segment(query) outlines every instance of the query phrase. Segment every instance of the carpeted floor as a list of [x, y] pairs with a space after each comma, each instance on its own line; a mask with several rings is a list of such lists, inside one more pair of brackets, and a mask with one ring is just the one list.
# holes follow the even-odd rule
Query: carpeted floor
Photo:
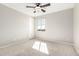
[[33, 39], [34, 40], [29, 40], [25, 42], [17, 44], [15, 44], [2, 48], [0, 48], [0, 56], [77, 56], [77, 54], [74, 49], [72, 45], [61, 44], [59, 43], [51, 42], [39, 40]]

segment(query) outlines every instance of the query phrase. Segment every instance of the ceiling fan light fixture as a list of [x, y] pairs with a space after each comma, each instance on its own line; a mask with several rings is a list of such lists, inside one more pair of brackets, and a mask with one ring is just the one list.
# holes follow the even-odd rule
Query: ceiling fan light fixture
[[34, 8], [34, 12], [33, 10], [34, 13], [41, 11], [45, 13], [47, 11], [44, 9], [42, 9], [47, 7], [50, 6], [50, 3], [44, 4], [42, 6], [42, 3], [35, 3], [36, 6], [25, 6], [28, 8]]

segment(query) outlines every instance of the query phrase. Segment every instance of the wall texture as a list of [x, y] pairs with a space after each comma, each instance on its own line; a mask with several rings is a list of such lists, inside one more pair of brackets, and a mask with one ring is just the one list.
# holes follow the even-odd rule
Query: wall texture
[[73, 35], [74, 41], [74, 45], [76, 49], [76, 50], [78, 53], [79, 55], [79, 4], [75, 4], [74, 10], [74, 14], [73, 25], [74, 25], [73, 28]]
[[[33, 34], [33, 32], [31, 31], [33, 31], [33, 27], [34, 26], [30, 25], [31, 19], [33, 22], [33, 18], [29, 16], [24, 14], [12, 9], [2, 5], [0, 5], [0, 44], [2, 44], [10, 42], [17, 40], [26, 39], [26, 40], [34, 36], [32, 36]], [[32, 27], [32, 30], [29, 30], [31, 29]], [[31, 33], [32, 35], [30, 36]]]
[[[73, 41], [72, 37], [73, 35], [72, 31], [73, 33], [73, 9], [69, 9], [65, 10], [58, 12], [53, 13], [45, 15], [44, 16], [46, 20], [46, 31], [45, 32], [37, 31], [35, 28], [36, 32], [36, 37], [40, 38], [44, 40], [55, 41], [63, 41], [72, 42]], [[40, 15], [39, 17], [41, 17]], [[37, 17], [35, 18], [37, 19]], [[37, 21], [38, 20], [36, 20], [36, 21]]]

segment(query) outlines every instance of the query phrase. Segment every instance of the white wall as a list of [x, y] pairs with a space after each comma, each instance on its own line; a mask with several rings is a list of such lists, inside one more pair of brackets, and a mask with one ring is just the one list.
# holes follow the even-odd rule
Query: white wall
[[29, 39], [33, 39], [35, 37], [34, 26], [34, 19], [35, 18], [31, 17], [29, 19]]
[[[46, 31], [45, 32], [37, 31], [36, 29], [36, 37], [40, 38], [44, 40], [55, 41], [55, 40], [59, 41], [63, 41], [72, 42], [73, 41], [72, 37], [73, 35], [72, 31], [73, 32], [72, 28], [73, 26], [72, 25], [73, 21], [72, 23], [73, 19], [73, 9], [68, 9], [66, 10], [65, 10], [58, 12], [53, 13], [45, 15], [44, 16], [46, 19]], [[39, 17], [41, 17], [40, 15]]]
[[74, 21], [73, 26], [74, 24], [73, 28], [73, 32], [74, 44], [75, 48], [79, 55], [79, 4], [75, 4], [74, 11], [74, 18], [73, 23]]
[[[0, 44], [2, 44], [10, 42], [17, 40], [25, 39], [26, 40], [34, 36], [32, 36], [33, 34], [33, 32], [32, 31], [33, 31], [33, 27], [34, 26], [30, 25], [31, 19], [33, 22], [33, 18], [29, 16], [24, 14], [12, 9], [2, 5], [0, 5]], [[32, 34], [31, 36], [28, 35]], [[32, 30], [31, 29], [32, 27]]]

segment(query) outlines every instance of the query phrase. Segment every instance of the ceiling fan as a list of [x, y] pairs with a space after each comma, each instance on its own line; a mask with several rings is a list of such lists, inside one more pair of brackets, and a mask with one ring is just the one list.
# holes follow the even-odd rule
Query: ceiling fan
[[50, 6], [50, 3], [44, 4], [42, 6], [42, 3], [34, 3], [35, 6], [26, 6], [26, 8], [34, 8], [33, 14], [34, 12], [35, 14], [37, 9], [41, 9], [42, 12], [46, 12], [46, 10], [42, 8]]

